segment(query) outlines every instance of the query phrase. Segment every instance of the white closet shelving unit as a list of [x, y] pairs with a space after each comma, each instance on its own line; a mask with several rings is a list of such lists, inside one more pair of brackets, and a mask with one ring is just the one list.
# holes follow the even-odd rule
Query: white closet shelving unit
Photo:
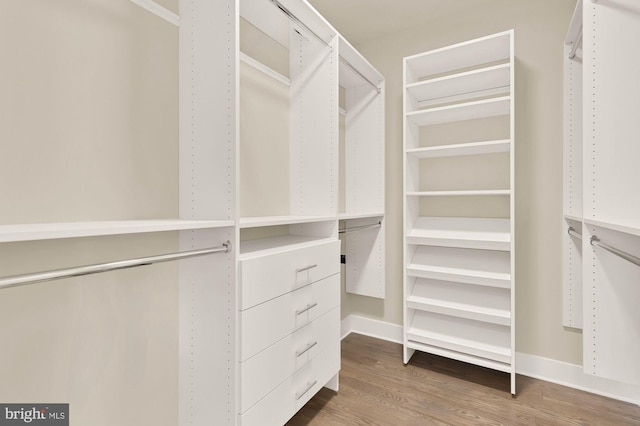
[[405, 161], [404, 250], [405, 266], [404, 289], [404, 363], [408, 362], [416, 350], [436, 354], [511, 373], [511, 393], [515, 395], [514, 296], [514, 66], [513, 30], [404, 58], [404, 143]]
[[[28, 163], [30, 156], [19, 154], [13, 158], [14, 166], [1, 168], [8, 173], [18, 167], [26, 171], [19, 179], [3, 174], [2, 181], [11, 182], [12, 190], [3, 193], [4, 202], [13, 207], [2, 215], [0, 244], [29, 243], [38, 254], [45, 239], [50, 250], [71, 246], [69, 240], [104, 242], [128, 235], [127, 244], [136, 246], [138, 233], [141, 240], [152, 234], [175, 232], [175, 252], [201, 249], [235, 241], [235, 161], [236, 139], [235, 56], [228, 53], [227, 46], [234, 44], [235, 24], [233, 17], [218, 12], [220, 8], [233, 7], [234, 2], [180, 1], [180, 29], [174, 13], [151, 2], [137, 2], [160, 17], [148, 15], [133, 6], [127, 12], [142, 19], [123, 21], [122, 26], [129, 26], [131, 31], [153, 27], [179, 41], [179, 83], [179, 117], [153, 116], [159, 120], [176, 120], [181, 130], [172, 137], [153, 137], [153, 128], [134, 129], [120, 140], [101, 141], [99, 126], [118, 128], [120, 123], [106, 115], [103, 122], [92, 122], [94, 138], [67, 136], [79, 125], [74, 119], [51, 126], [48, 140], [32, 140], [30, 128], [21, 131], [36, 158], [54, 146], [57, 151], [72, 154], [73, 160], [59, 164], [54, 154], [36, 170]], [[209, 423], [224, 424], [234, 417], [234, 401], [226, 396], [235, 391], [235, 319], [227, 314], [236, 304], [235, 254], [234, 250], [227, 253], [180, 261], [176, 276], [179, 302], [179, 416], [180, 424], [204, 424], [205, 413]], [[58, 347], [47, 347], [59, 355], [50, 367], [70, 380], [61, 387], [54, 379], [46, 385], [58, 396], [51, 398], [70, 403], [73, 417], [82, 422], [78, 414], [86, 410], [87, 399], [69, 400], [69, 395], [83, 395], [83, 389], [73, 388], [84, 380], [75, 375], [92, 374], [90, 370], [77, 370]], [[93, 276], [39, 284], [39, 290], [46, 292], [45, 286], [55, 286], [67, 297], [91, 301]], [[158, 278], [148, 271], [135, 280], [128, 274], [109, 274], [114, 291], [147, 285]], [[34, 288], [21, 287], [7, 290], [16, 303], [26, 303]], [[158, 189], [170, 192], [177, 189], [176, 203], [168, 206], [155, 201]], [[34, 256], [24, 274], [46, 269], [47, 257]], [[162, 158], [170, 148], [174, 164], [150, 164], [150, 158]], [[131, 95], [132, 102], [161, 102], [165, 100], [139, 98], [149, 91], [141, 90]], [[47, 117], [32, 117], [34, 130], [50, 124]], [[105, 253], [105, 260], [121, 259], [121, 253]], [[47, 26], [32, 29], [47, 38]], [[130, 77], [137, 75], [133, 61], [128, 65]], [[141, 33], [140, 40], [152, 43], [153, 37]], [[224, 401], [215, 410], [211, 410], [211, 401]], [[78, 328], [70, 324], [64, 334], [76, 332]], [[153, 120], [141, 121], [138, 126], [153, 126]], [[113, 8], [126, 8], [131, 4], [124, 1]], [[103, 101], [93, 98], [87, 109]], [[19, 223], [22, 216], [30, 218], [30, 223]], [[170, 106], [162, 104], [157, 110], [171, 110]], [[93, 354], [99, 358], [101, 348], [95, 347]], [[152, 315], [141, 308], [140, 317]], [[25, 121], [19, 116], [11, 126]], [[117, 84], [115, 78], [101, 83]], [[52, 88], [66, 83], [52, 82]], [[147, 256], [162, 254], [150, 251]], [[42, 366], [31, 365], [36, 371]], [[27, 354], [17, 354], [25, 360]]]
[[[126, 237], [129, 244], [140, 234], [168, 233], [175, 236], [175, 252], [230, 245], [230, 252], [180, 261], [175, 276], [179, 299], [178, 422], [182, 425], [282, 425], [324, 385], [337, 391], [340, 363], [340, 256], [339, 223], [377, 225], [347, 239], [352, 268], [348, 270], [347, 284], [357, 293], [384, 296], [384, 78], [304, 0], [254, 0], [230, 1], [180, 0], [177, 14], [149, 0], [132, 0], [155, 16], [130, 6], [148, 20], [157, 19], [177, 44], [179, 108], [175, 108], [177, 141], [128, 139], [121, 150], [131, 156], [98, 159], [115, 181], [113, 195], [99, 185], [76, 195], [77, 184], [58, 179], [59, 164], [51, 161], [42, 169], [13, 180], [10, 174], [21, 168], [31, 172], [30, 162], [16, 168], [15, 157], [4, 167], [6, 182], [13, 182], [4, 199], [11, 208], [0, 215], [0, 249], [9, 250], [11, 244], [68, 241], [77, 238]], [[163, 170], [160, 182], [148, 176], [149, 146], [172, 153], [173, 168], [160, 163], [153, 171]], [[339, 152], [339, 87], [347, 93], [346, 152]], [[51, 135], [58, 149], [83, 147], [82, 152], [102, 152], [100, 142], [68, 140]], [[175, 204], [166, 206], [140, 194], [151, 194], [175, 188]], [[68, 165], [72, 176], [83, 177], [83, 166]], [[347, 202], [343, 209], [338, 201], [341, 181]], [[26, 299], [30, 292], [18, 289], [6, 290]], [[87, 204], [82, 199], [87, 193], [101, 194]], [[346, 176], [341, 176], [339, 162], [345, 163]], [[58, 209], [56, 203], [69, 204], [68, 210]], [[123, 286], [136, 285], [124, 278]], [[81, 160], [96, 161], [89, 154]], [[72, 399], [72, 408], [82, 404]]]
[[[374, 224], [378, 226], [349, 234], [344, 240], [347, 254], [346, 286], [356, 293], [384, 297], [384, 126], [384, 78], [305, 1], [240, 0], [241, 29], [239, 179], [239, 255], [238, 259], [239, 297], [238, 307], [239, 381], [238, 423], [244, 425], [283, 424], [324, 385], [337, 391], [340, 362], [340, 255], [339, 224], [347, 222], [348, 227]], [[340, 87], [346, 95], [345, 115], [345, 150], [340, 149]], [[346, 200], [342, 209], [340, 199], [341, 190]], [[345, 164], [343, 176], [340, 164]]]
[[385, 98], [384, 77], [340, 35], [338, 44], [339, 50], [339, 86], [344, 92], [344, 131], [340, 152], [340, 157], [344, 164], [340, 178], [341, 192], [344, 196], [343, 206], [339, 204], [339, 218], [342, 224], [343, 246], [346, 262], [345, 276], [346, 292], [377, 298], [385, 298], [385, 227], [384, 223], [385, 183], [385, 164], [384, 147], [385, 133], [384, 118]]
[[636, 82], [640, 67], [640, 57], [635, 52], [634, 44], [640, 35], [640, 6], [633, 0], [615, 2], [579, 1], [567, 37], [565, 72], [565, 186], [564, 233], [572, 226], [572, 236], [566, 237], [564, 249], [565, 325], [583, 328], [583, 365], [585, 373], [640, 386], [640, 367], [637, 362], [640, 355], [640, 311], [636, 308], [640, 295], [640, 222], [639, 218], [640, 200], [637, 189], [640, 182], [636, 161], [640, 154], [640, 149], [635, 140], [640, 132], [640, 125], [635, 115], [640, 107], [640, 96]]
[[582, 236], [583, 178], [583, 122], [582, 118], [583, 98], [583, 72], [582, 25], [583, 8], [582, 1], [578, 0], [569, 30], [565, 39], [564, 55], [564, 137], [563, 158], [564, 162], [563, 213], [563, 326], [582, 329], [583, 319], [582, 300], [583, 296], [582, 277]]

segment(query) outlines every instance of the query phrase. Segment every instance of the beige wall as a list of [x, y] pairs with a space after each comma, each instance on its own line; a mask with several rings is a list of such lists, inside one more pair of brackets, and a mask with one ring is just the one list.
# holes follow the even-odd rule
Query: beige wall
[[343, 314], [362, 315], [398, 324], [402, 323], [402, 140], [402, 57], [513, 28], [515, 29], [516, 81], [516, 292], [516, 349], [520, 352], [581, 365], [581, 334], [562, 327], [562, 256], [561, 245], [562, 187], [562, 67], [563, 41], [576, 0], [496, 0], [460, 13], [444, 16], [439, 21], [355, 46], [386, 77], [387, 97], [386, 113], [387, 261], [387, 297], [384, 302], [353, 296], [344, 298]]

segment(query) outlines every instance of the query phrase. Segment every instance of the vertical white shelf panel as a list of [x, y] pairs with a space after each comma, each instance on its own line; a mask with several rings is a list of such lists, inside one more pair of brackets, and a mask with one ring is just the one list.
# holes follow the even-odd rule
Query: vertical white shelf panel
[[[180, 43], [179, 48], [180, 78], [180, 216], [184, 219], [236, 219], [236, 165], [238, 89], [238, 13], [235, 1], [211, 2], [199, 0], [180, 0]], [[179, 304], [179, 424], [208, 424], [233, 425], [236, 419], [236, 321], [234, 313], [236, 300], [235, 254], [238, 240], [236, 227], [217, 230], [180, 231], [180, 250], [194, 249], [220, 243], [220, 239], [232, 241], [233, 250], [230, 254], [183, 261], [180, 265]]]
[[[514, 63], [513, 30], [404, 58], [404, 171], [404, 258], [405, 265], [404, 288], [404, 363], [408, 362], [416, 349], [510, 373], [511, 394], [515, 394], [515, 323], [514, 152]], [[461, 157], [482, 161], [493, 161], [505, 170], [505, 184], [508, 175], [508, 188], [497, 189], [474, 183], [474, 188], [443, 188], [426, 182], [427, 176], [420, 168], [428, 166], [425, 161], [451, 161]], [[450, 217], [434, 217], [424, 213], [424, 205], [441, 198], [480, 196], [509, 196], [508, 217], [460, 217], [460, 210], [450, 211]], [[428, 128], [445, 125], [463, 125], [472, 120], [493, 120], [500, 115], [506, 134], [500, 139], [493, 135], [484, 140], [475, 131], [469, 131], [465, 141], [443, 142], [443, 132], [424, 133]], [[502, 157], [488, 157], [501, 153], [509, 154]]]
[[594, 234], [602, 242], [635, 256], [640, 256], [640, 194], [637, 189], [640, 185], [637, 160], [640, 156], [640, 146], [637, 142], [640, 126], [637, 113], [640, 108], [640, 91], [637, 85], [637, 77], [640, 73], [640, 56], [635, 45], [640, 36], [640, 4], [632, 0], [622, 0], [615, 2], [583, 2], [584, 107], [584, 222], [583, 231], [584, 331], [583, 348], [585, 373], [629, 383], [640, 386], [640, 315], [636, 304], [640, 297], [640, 267], [589, 243]]
[[583, 182], [583, 140], [582, 136], [583, 128], [583, 76], [582, 27], [582, 1], [578, 1], [565, 41], [564, 52], [564, 121], [563, 170], [564, 181], [563, 186], [563, 205], [564, 219], [562, 223], [563, 229], [563, 326], [581, 329], [583, 321], [582, 298], [582, 241], [577, 237], [568, 233], [569, 228], [573, 228], [577, 234], [582, 234]]
[[[346, 263], [345, 289], [348, 293], [377, 298], [384, 298], [386, 293], [385, 266], [385, 228], [384, 224], [385, 196], [385, 129], [384, 122], [385, 94], [384, 77], [342, 37], [339, 37], [339, 85], [343, 88], [345, 97], [344, 184], [345, 203], [344, 212], [340, 212], [339, 218], [344, 220], [344, 248]], [[361, 228], [365, 226], [378, 223], [379, 226]]]

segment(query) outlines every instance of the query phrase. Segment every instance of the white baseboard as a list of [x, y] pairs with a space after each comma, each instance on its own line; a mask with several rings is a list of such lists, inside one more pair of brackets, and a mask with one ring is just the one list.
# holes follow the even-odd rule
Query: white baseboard
[[[527, 354], [516, 353], [516, 370], [518, 374], [542, 380], [627, 402], [640, 405], [640, 387], [584, 374], [581, 366]], [[342, 339], [352, 332], [396, 343], [403, 344], [403, 337], [402, 326], [369, 318], [351, 315], [342, 320]]]

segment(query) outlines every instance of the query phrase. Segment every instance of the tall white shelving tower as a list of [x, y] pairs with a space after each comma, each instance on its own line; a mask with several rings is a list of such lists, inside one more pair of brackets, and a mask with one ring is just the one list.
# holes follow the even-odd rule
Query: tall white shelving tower
[[404, 219], [404, 362], [408, 363], [416, 350], [435, 354], [511, 373], [511, 393], [515, 395], [514, 266], [514, 35], [512, 30], [404, 58]]

